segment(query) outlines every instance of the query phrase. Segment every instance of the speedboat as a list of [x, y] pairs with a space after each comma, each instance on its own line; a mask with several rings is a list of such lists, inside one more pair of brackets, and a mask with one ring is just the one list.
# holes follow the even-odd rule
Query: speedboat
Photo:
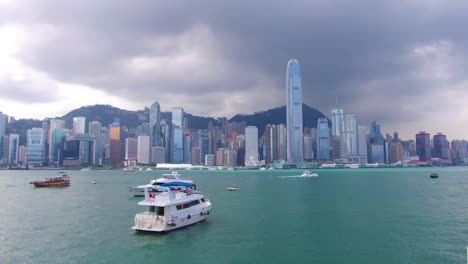
[[145, 189], [146, 189], [151, 193], [157, 193], [161, 192], [165, 190], [163, 187], [163, 189], [159, 188], [159, 186], [165, 183], [172, 182], [181, 182], [191, 184], [191, 186], [187, 188], [191, 190], [196, 190], [196, 186], [193, 180], [186, 180], [179, 178], [180, 174], [179, 174], [175, 171], [171, 172], [173, 173], [167, 174], [163, 174], [160, 178], [153, 180], [150, 181], [150, 183], [143, 185], [133, 186], [129, 187], [129, 191], [133, 193], [134, 196], [144, 196]]
[[30, 184], [32, 184], [36, 187], [65, 187], [70, 185], [70, 179], [66, 173], [62, 173], [60, 177], [48, 178], [44, 179], [46, 180], [30, 182]]
[[234, 185], [233, 185], [227, 188], [227, 190], [231, 191], [236, 191], [240, 189], [236, 186]]
[[430, 174], [430, 178], [438, 178], [439, 177], [437, 172], [433, 172]]
[[317, 177], [320, 176], [316, 173], [311, 172], [307, 170], [303, 172], [300, 176], [301, 177]]
[[[133, 229], [138, 231], [157, 232], [166, 232], [181, 228], [198, 223], [205, 220], [206, 216], [210, 214], [211, 208], [211, 202], [202, 194], [193, 192], [189, 190], [190, 184], [186, 183], [178, 183], [170, 182], [161, 184], [160, 188], [165, 188], [165, 191], [155, 195], [151, 194], [145, 188], [145, 199], [137, 204], [147, 207], [147, 211], [135, 214]], [[176, 185], [182, 189], [174, 189]]]

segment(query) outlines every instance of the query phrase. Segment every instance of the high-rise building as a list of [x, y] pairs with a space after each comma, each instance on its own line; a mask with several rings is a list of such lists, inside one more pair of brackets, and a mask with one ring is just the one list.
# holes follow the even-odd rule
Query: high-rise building
[[370, 126], [369, 137], [369, 143], [372, 144], [376, 144], [383, 145], [385, 140], [380, 130], [380, 125], [375, 121], [374, 120]]
[[164, 163], [166, 159], [165, 156], [165, 148], [160, 146], [156, 146], [151, 148], [151, 154], [152, 158], [156, 164]]
[[258, 128], [254, 126], [248, 126], [245, 130], [245, 166], [250, 167], [254, 167], [258, 166], [259, 162], [258, 147]]
[[287, 160], [291, 163], [299, 163], [303, 162], [303, 124], [302, 101], [302, 95], [301, 72], [299, 62], [295, 59], [290, 59], [287, 65], [286, 78], [286, 92], [287, 130]]
[[4, 156], [3, 149], [3, 145], [5, 144], [4, 139], [6, 128], [6, 115], [4, 115], [1, 111], [0, 113], [0, 162], [3, 161]]
[[319, 118], [317, 122], [317, 159], [320, 160], [329, 160], [330, 158], [330, 130], [329, 132], [328, 122], [327, 118]]
[[354, 156], [358, 154], [358, 138], [357, 131], [358, 133], [357, 119], [355, 115], [346, 115], [345, 118], [344, 125], [345, 123], [344, 135], [345, 133], [346, 154], [348, 156]]
[[339, 105], [335, 105], [334, 109], [332, 111], [332, 136], [338, 136], [342, 134], [344, 130], [344, 115], [343, 110]]
[[400, 142], [396, 141], [397, 142], [393, 142], [390, 146], [390, 163], [396, 163], [402, 161], [404, 156], [404, 153], [402, 144]]
[[151, 147], [157, 146], [161, 146], [161, 137], [160, 132], [161, 134], [160, 125], [160, 106], [158, 102], [156, 101], [151, 105], [150, 112], [150, 122], [149, 124], [150, 128], [150, 133]]
[[120, 124], [119, 122], [115, 122], [110, 125], [109, 130], [110, 141], [109, 150], [109, 156], [110, 154], [109, 160], [110, 164], [112, 167], [116, 167], [120, 166], [121, 153], [120, 132]]
[[191, 164], [191, 134], [189, 133], [184, 133], [183, 142], [183, 162], [187, 164]]
[[416, 152], [420, 160], [421, 161], [426, 162], [431, 160], [431, 149], [430, 134], [425, 132], [426, 131], [422, 131], [417, 134], [416, 135]]
[[74, 135], [79, 134], [84, 134], [85, 132], [85, 124], [86, 118], [84, 117], [74, 117], [73, 120], [73, 133]]
[[132, 138], [126, 138], [125, 143], [126, 144], [125, 151], [125, 160], [130, 161], [136, 161], [138, 157], [138, 145], [137, 138]]
[[48, 136], [49, 152], [48, 155], [49, 163], [54, 163], [58, 161], [54, 160], [54, 157], [57, 156], [55, 152], [56, 150], [53, 146], [53, 142], [55, 141], [53, 137], [56, 129], [65, 129], [66, 122], [64, 120], [56, 119], [51, 119], [50, 122], [50, 124]]
[[314, 159], [313, 143], [314, 139], [312, 136], [308, 135], [309, 136], [304, 136], [304, 158], [306, 161], [310, 161]]
[[449, 143], [445, 135], [441, 133], [437, 133], [437, 134], [433, 136], [434, 152], [434, 157], [442, 159], [448, 159], [450, 158]]
[[46, 136], [42, 128], [33, 128], [27, 130], [27, 162], [28, 166], [34, 166], [38, 167], [42, 166], [45, 160], [45, 148]]
[[88, 127], [89, 134], [94, 135], [96, 138], [97, 136], [97, 135], [101, 134], [101, 126], [102, 126], [100, 122], [98, 121], [93, 121], [89, 123], [89, 129]]
[[183, 138], [184, 134], [183, 133], [183, 128], [184, 112], [183, 108], [177, 107], [172, 109], [172, 142], [171, 146], [172, 152], [172, 157], [171, 162], [174, 163], [183, 163], [184, 161], [184, 155]]
[[19, 146], [19, 134], [10, 134], [9, 137], [8, 157], [8, 163], [11, 164], [18, 164]]
[[361, 158], [360, 163], [364, 163], [367, 162], [367, 126], [361, 125], [359, 125], [358, 128], [358, 149], [357, 147], [358, 154]]
[[149, 164], [150, 160], [150, 146], [149, 148], [150, 142], [150, 137], [147, 135], [139, 135], [137, 139], [137, 148], [138, 152], [137, 159], [137, 163], [142, 164]]

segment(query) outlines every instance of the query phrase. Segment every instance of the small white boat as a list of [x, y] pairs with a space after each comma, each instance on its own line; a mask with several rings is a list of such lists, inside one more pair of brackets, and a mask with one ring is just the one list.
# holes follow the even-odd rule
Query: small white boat
[[96, 184], [96, 181], [94, 180], [90, 182], [93, 184]]
[[300, 176], [301, 177], [317, 177], [320, 176], [316, 173], [311, 172], [307, 170], [303, 172]]
[[236, 186], [234, 185], [233, 185], [227, 188], [227, 190], [231, 191], [236, 191], [240, 189]]
[[163, 174], [160, 178], [153, 180], [150, 181], [150, 183], [143, 185], [133, 186], [129, 187], [129, 191], [133, 193], [134, 196], [144, 196], [145, 189], [148, 189], [148, 192], [153, 193], [158, 193], [163, 191], [166, 189], [160, 189], [159, 186], [165, 183], [172, 182], [180, 182], [187, 183], [192, 185], [192, 186], [188, 188], [192, 190], [196, 190], [196, 186], [193, 180], [189, 180], [181, 179], [179, 174], [176, 172], [178, 171], [174, 171], [170, 174]]
[[[134, 225], [132, 229], [140, 231], [157, 232], [166, 232], [192, 225], [202, 221], [210, 214], [211, 208], [211, 203], [203, 194], [197, 193], [193, 193], [189, 190], [182, 191], [172, 189], [173, 186], [170, 187], [163, 184], [167, 191], [154, 195], [145, 190], [145, 199], [137, 204], [147, 207], [147, 211], [135, 214]], [[190, 187], [189, 184], [181, 184], [181, 187], [186, 188]]]
[[84, 167], [86, 168], [83, 168], [79, 171], [86, 172], [92, 171], [92, 169], [88, 167]]

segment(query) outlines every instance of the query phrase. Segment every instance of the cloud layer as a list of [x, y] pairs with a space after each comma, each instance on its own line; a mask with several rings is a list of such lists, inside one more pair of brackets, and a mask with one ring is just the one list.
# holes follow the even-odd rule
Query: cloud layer
[[[369, 1], [290, 1], [286, 2], [252, 1], [137, 1], [29, 1], [15, 1], [0, 1], [0, 101], [3, 112], [18, 116], [44, 117], [63, 114], [77, 106], [99, 102], [132, 109], [140, 109], [158, 99], [164, 111], [179, 105], [194, 114], [229, 117], [237, 113], [248, 113], [285, 104], [285, 67], [289, 58], [298, 58], [302, 68], [304, 102], [328, 114], [338, 98], [346, 114], [357, 114], [359, 123], [366, 125], [376, 119], [386, 132], [399, 131], [403, 136], [412, 137], [420, 130], [445, 133], [452, 138], [468, 135], [467, 86], [468, 33], [464, 28], [468, 23], [468, 1], [392, 1], [388, 3]], [[29, 113], [19, 106], [32, 103], [45, 110]]]

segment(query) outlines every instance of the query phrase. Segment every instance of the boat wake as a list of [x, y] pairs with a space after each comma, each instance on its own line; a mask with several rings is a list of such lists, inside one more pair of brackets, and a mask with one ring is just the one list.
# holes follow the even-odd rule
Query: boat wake
[[309, 176], [297, 175], [294, 175], [290, 176], [278, 176], [278, 178], [310, 178], [319, 177], [317, 176]]

